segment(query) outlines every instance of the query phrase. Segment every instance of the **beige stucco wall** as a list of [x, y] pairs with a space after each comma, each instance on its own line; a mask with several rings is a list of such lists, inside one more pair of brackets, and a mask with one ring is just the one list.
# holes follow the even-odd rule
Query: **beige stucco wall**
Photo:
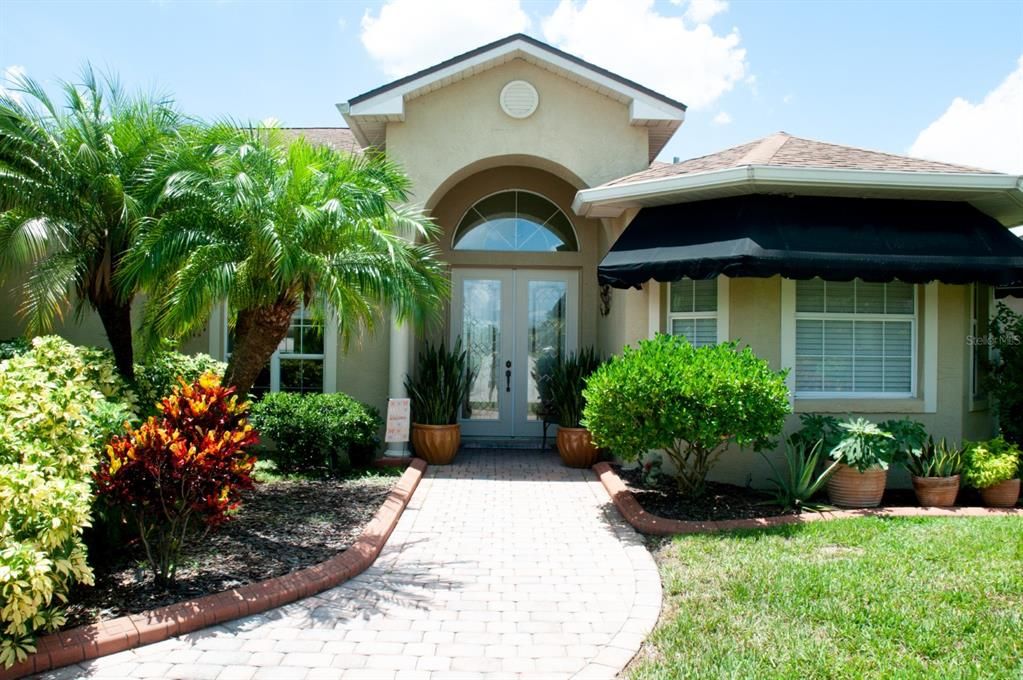
[[[479, 170], [499, 165], [534, 164], [555, 172], [578, 187], [595, 185], [648, 167], [648, 135], [643, 128], [630, 126], [628, 106], [517, 58], [509, 62], [405, 103], [405, 122], [387, 124], [386, 148], [389, 155], [400, 162], [413, 180], [416, 201], [433, 205], [454, 183]], [[540, 101], [536, 113], [525, 119], [512, 119], [499, 108], [499, 94], [504, 85], [515, 79], [525, 79], [537, 89]]]

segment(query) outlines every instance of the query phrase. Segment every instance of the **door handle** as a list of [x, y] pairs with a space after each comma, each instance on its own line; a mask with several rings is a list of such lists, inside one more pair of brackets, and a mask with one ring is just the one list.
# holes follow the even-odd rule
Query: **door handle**
[[505, 363], [506, 369], [505, 373], [506, 381], [506, 392], [510, 392], [510, 384], [512, 372], [511, 370], [511, 361], [506, 361]]

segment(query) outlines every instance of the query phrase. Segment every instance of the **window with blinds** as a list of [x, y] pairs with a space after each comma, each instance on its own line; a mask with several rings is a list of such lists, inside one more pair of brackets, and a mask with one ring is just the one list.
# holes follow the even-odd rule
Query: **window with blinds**
[[718, 285], [716, 280], [701, 280], [683, 279], [669, 284], [669, 300], [667, 325], [669, 334], [686, 337], [691, 344], [696, 347], [717, 344]]
[[917, 299], [915, 286], [907, 283], [831, 282], [815, 279], [796, 282], [796, 355], [795, 380], [797, 396], [910, 397], [915, 391]]

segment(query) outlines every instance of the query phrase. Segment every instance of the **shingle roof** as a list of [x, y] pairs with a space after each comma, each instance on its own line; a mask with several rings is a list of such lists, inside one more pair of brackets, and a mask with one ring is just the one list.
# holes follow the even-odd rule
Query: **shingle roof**
[[281, 128], [288, 137], [304, 137], [309, 143], [326, 145], [338, 150], [353, 153], [361, 153], [362, 149], [349, 128], [343, 127], [302, 127], [298, 128]]
[[655, 179], [748, 166], [772, 166], [883, 171], [994, 174], [989, 171], [972, 167], [913, 158], [887, 153], [827, 143], [793, 136], [782, 131], [767, 137], [708, 155], [670, 164], [653, 165], [648, 169], [610, 181], [605, 185], [620, 185]]

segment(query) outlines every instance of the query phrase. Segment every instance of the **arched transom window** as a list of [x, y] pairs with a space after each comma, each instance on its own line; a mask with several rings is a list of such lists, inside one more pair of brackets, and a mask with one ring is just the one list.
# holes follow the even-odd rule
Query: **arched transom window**
[[578, 251], [578, 245], [570, 219], [553, 203], [539, 194], [524, 191], [512, 190], [494, 194], [480, 200], [467, 211], [455, 230], [453, 245], [454, 250], [539, 252]]

